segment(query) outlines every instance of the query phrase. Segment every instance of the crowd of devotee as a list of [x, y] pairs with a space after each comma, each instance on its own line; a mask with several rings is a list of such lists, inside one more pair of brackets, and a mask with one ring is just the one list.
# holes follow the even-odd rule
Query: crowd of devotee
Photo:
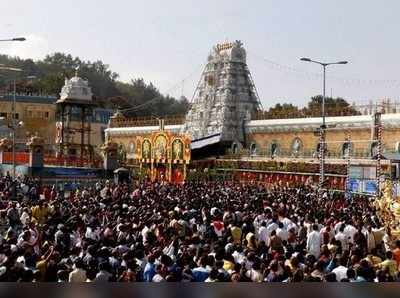
[[188, 182], [182, 185], [150, 182], [123, 184], [115, 184], [110, 181], [99, 181], [91, 186], [79, 187], [69, 192], [61, 191], [54, 187], [29, 178], [19, 178], [14, 183], [9, 175], [0, 177], [0, 281], [7, 282], [254, 282], [388, 282], [400, 280], [400, 241], [395, 239], [377, 216], [371, 198], [360, 196], [345, 197], [342, 193], [325, 192], [322, 196], [312, 186], [291, 187], [280, 185], [241, 184], [230, 182]]

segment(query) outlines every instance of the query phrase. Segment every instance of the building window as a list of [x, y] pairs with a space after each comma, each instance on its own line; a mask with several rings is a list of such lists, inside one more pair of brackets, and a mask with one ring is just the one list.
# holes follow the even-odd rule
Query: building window
[[239, 152], [238, 144], [237, 143], [233, 143], [232, 146], [232, 153], [234, 154], [238, 154]]
[[342, 156], [343, 158], [347, 158], [351, 155], [353, 150], [351, 142], [347, 141], [344, 144], [343, 142], [342, 149]]
[[274, 140], [271, 144], [271, 157], [273, 158], [277, 156], [278, 156], [279, 152], [279, 144], [275, 141]]
[[396, 153], [400, 153], [400, 142], [396, 142], [395, 147], [395, 151]]
[[257, 147], [255, 143], [252, 143], [250, 146], [250, 154], [252, 155], [256, 155], [257, 153]]
[[300, 154], [303, 146], [302, 141], [300, 138], [297, 137], [293, 140], [292, 145], [292, 155], [295, 155], [293, 156], [298, 157]]
[[[47, 111], [33, 109], [31, 110], [26, 110], [25, 114], [27, 118], [38, 119], [42, 119], [44, 118], [49, 119], [50, 115], [50, 113], [51, 112]], [[75, 117], [75, 115], [72, 116]]]
[[373, 141], [370, 146], [370, 156], [373, 157], [377, 156], [378, 152], [378, 143], [377, 141]]

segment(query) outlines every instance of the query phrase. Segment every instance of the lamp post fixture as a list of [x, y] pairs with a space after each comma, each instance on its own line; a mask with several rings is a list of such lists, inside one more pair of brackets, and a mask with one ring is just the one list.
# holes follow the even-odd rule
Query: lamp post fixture
[[4, 39], [0, 39], [0, 42], [7, 42], [20, 41], [24, 41], [27, 39], [24, 37], [18, 37], [16, 38]]
[[321, 192], [323, 188], [325, 181], [325, 155], [326, 151], [325, 147], [326, 131], [325, 100], [326, 94], [326, 67], [330, 65], [341, 64], [347, 64], [347, 61], [343, 61], [328, 63], [326, 63], [310, 59], [311, 58], [301, 58], [300, 61], [315, 63], [321, 65], [323, 68], [323, 94], [321, 108], [322, 124], [320, 128], [320, 141], [319, 145], [320, 165], [320, 173], [319, 188]]

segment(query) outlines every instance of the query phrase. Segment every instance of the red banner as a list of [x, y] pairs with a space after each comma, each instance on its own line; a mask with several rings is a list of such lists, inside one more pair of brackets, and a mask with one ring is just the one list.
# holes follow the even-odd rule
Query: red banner
[[[58, 157], [54, 155], [44, 155], [44, 165], [61, 166], [86, 167], [92, 167], [101, 168], [102, 164], [102, 160], [97, 160], [91, 161], [87, 158], [82, 159], [77, 157], [69, 156], [60, 156]], [[29, 157], [30, 153], [26, 152], [15, 152], [15, 164], [20, 165], [25, 165], [29, 164]], [[3, 164], [13, 164], [13, 156], [12, 152], [3, 152]]]
[[[23, 152], [16, 152], [15, 155], [15, 163], [18, 165], [28, 164], [29, 162], [29, 153]], [[3, 163], [6, 164], [12, 164], [13, 162], [13, 156], [12, 152], [3, 152]]]

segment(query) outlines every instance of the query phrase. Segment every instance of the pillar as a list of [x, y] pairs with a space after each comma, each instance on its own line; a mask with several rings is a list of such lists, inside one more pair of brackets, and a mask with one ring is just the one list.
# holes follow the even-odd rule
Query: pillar
[[172, 161], [171, 158], [168, 164], [167, 176], [167, 180], [170, 184], [172, 181]]
[[154, 165], [153, 159], [151, 159], [150, 175], [150, 180], [153, 182], [155, 180]]
[[4, 157], [3, 153], [6, 152], [10, 151], [12, 144], [10, 140], [6, 138], [2, 138], [4, 139], [0, 139], [0, 164], [3, 164], [4, 162], [3, 156]]
[[85, 147], [85, 123], [86, 111], [84, 106], [82, 106], [81, 109], [81, 127], [80, 146], [80, 160], [81, 166], [83, 166], [83, 162]]
[[115, 143], [108, 141], [101, 148], [103, 152], [104, 157], [103, 164], [104, 169], [108, 171], [112, 171], [118, 168], [118, 145]]
[[44, 148], [43, 143], [44, 145], [44, 139], [40, 137], [36, 136], [34, 136], [30, 138], [31, 139], [27, 142], [27, 146], [29, 149], [29, 167], [34, 168], [42, 168], [44, 164]]

